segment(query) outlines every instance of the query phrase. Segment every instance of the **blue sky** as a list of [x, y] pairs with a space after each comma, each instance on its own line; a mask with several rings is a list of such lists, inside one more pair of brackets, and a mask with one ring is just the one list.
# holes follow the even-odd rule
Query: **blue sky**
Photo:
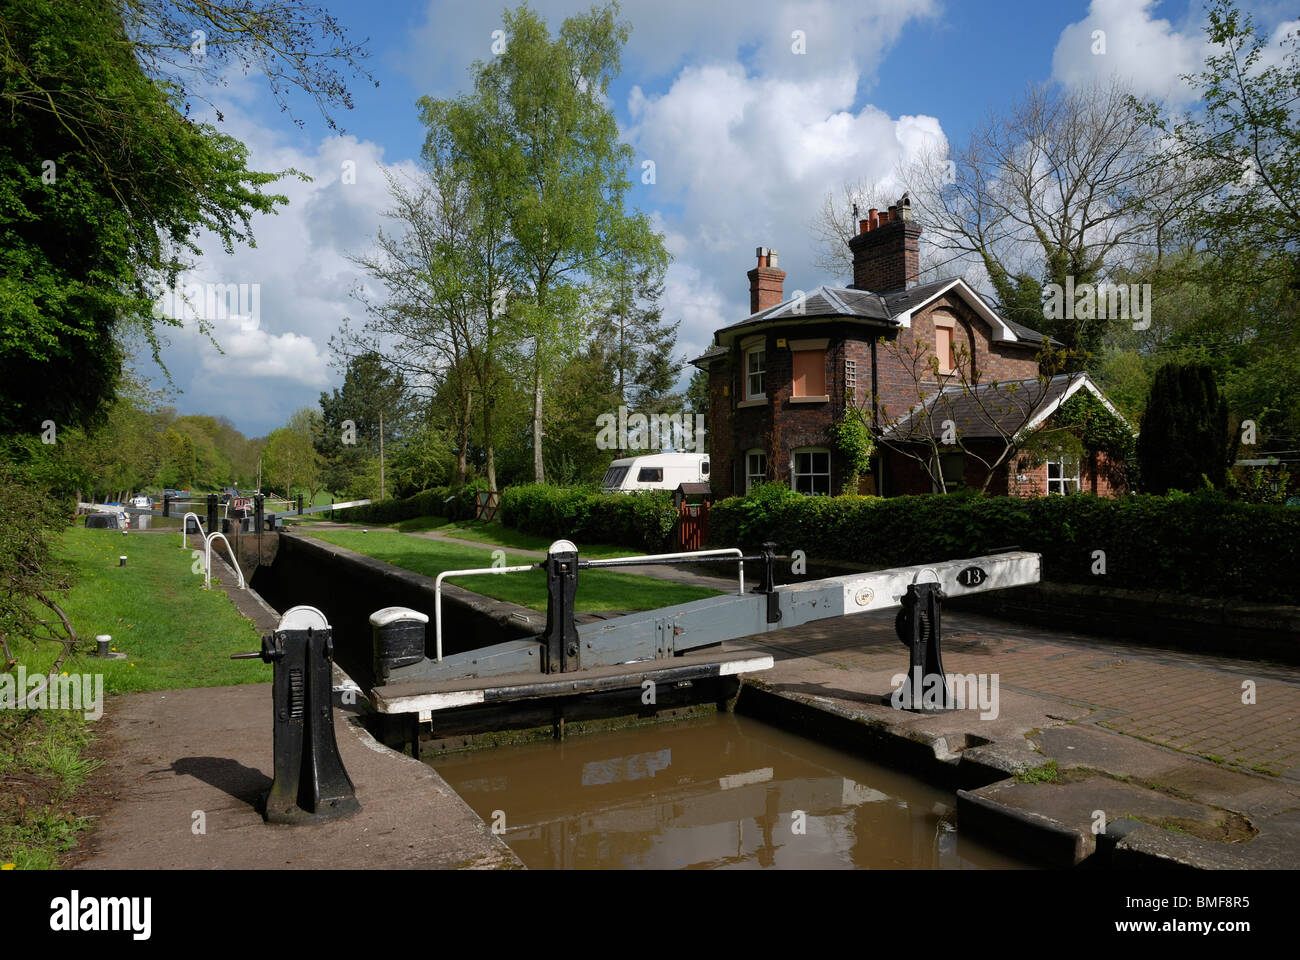
[[[784, 3], [762, 0], [626, 0], [621, 13], [633, 28], [610, 102], [637, 159], [630, 202], [654, 217], [673, 256], [663, 305], [667, 316], [680, 321], [679, 351], [693, 357], [707, 346], [713, 330], [748, 313], [747, 279], [756, 245], [780, 249], [787, 292], [841, 279], [814, 269], [811, 221], [823, 196], [860, 177], [901, 193], [895, 169], [918, 152], [960, 142], [986, 113], [1003, 109], [1031, 83], [1076, 84], [1116, 74], [1148, 96], [1185, 100], [1177, 74], [1198, 68], [1203, 52], [1201, 0], [866, 0]], [[300, 128], [275, 106], [261, 78], [237, 76], [209, 94], [225, 115], [221, 130], [248, 142], [253, 169], [303, 169], [314, 182], [281, 181], [291, 204], [253, 224], [259, 247], [226, 254], [209, 237], [190, 282], [258, 284], [259, 317], [217, 321], [214, 331], [222, 355], [190, 325], [172, 332], [163, 357], [179, 390], [169, 401], [182, 412], [225, 415], [249, 436], [264, 435], [340, 380], [328, 343], [346, 317], [359, 324], [365, 313], [351, 294], [363, 276], [347, 257], [369, 250], [387, 205], [384, 173], [413, 173], [424, 136], [413, 105], [420, 95], [453, 96], [469, 88], [471, 61], [488, 57], [504, 4], [400, 0], [328, 0], [327, 5], [356, 39], [369, 38], [369, 67], [381, 86], [352, 85], [356, 108], [336, 116], [345, 133], [332, 132], [310, 105], [295, 103]], [[566, 15], [590, 8], [590, 2], [538, 0], [532, 4], [556, 31]], [[1268, 31], [1296, 15], [1278, 2], [1245, 4]], [[640, 161], [655, 161], [656, 183], [640, 184]], [[1106, 55], [1091, 52], [1096, 29], [1106, 31]], [[791, 36], [802, 30], [806, 53], [793, 53]], [[140, 361], [141, 373], [158, 373], [150, 361]]]

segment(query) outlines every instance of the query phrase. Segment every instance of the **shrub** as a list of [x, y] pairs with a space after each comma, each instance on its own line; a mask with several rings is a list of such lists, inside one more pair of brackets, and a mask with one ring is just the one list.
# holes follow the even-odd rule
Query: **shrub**
[[338, 518], [350, 522], [391, 523], [422, 516], [438, 516], [456, 520], [474, 519], [477, 512], [476, 496], [478, 491], [487, 489], [486, 481], [477, 479], [456, 487], [433, 487], [404, 499], [391, 499], [360, 507], [350, 508], [340, 513]]
[[[1043, 580], [1094, 584], [1269, 602], [1300, 603], [1300, 510], [1275, 505], [1234, 502], [1215, 492], [1103, 499], [1088, 494], [1034, 498], [935, 495], [889, 498], [786, 496], [760, 490], [759, 495], [723, 500], [712, 506], [709, 523], [710, 544], [755, 549], [765, 540], [774, 540], [782, 551], [801, 549], [814, 558], [852, 562], [879, 568], [971, 557], [1013, 546], [1043, 555]], [[1097, 550], [1105, 552], [1105, 578], [1092, 573]]]
[[632, 494], [602, 494], [592, 487], [559, 487], [548, 485], [530, 484], [507, 488], [502, 495], [502, 518], [504, 523], [514, 528], [546, 537], [571, 539], [580, 542], [614, 543], [652, 552], [660, 551], [667, 546], [678, 518], [670, 491], [645, 491]]
[[1228, 461], [1228, 425], [1226, 404], [1219, 394], [1212, 368], [1202, 364], [1179, 365], [1171, 363], [1157, 371], [1148, 399], [1136, 448], [1144, 492], [1163, 494], [1172, 489], [1190, 491], [1202, 488], [1207, 482], [1215, 488], [1224, 488]]

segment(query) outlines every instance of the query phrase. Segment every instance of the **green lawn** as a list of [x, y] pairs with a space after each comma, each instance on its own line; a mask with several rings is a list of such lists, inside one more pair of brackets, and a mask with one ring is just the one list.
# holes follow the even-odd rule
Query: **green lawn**
[[[492, 551], [446, 543], [380, 528], [361, 530], [303, 529], [303, 533], [424, 575], [433, 577], [445, 570], [488, 567], [493, 563]], [[576, 607], [579, 612], [623, 610], [648, 610], [718, 595], [720, 591], [608, 570], [580, 571]], [[476, 593], [539, 610], [546, 610], [545, 574], [541, 569], [519, 573], [479, 575], [455, 578], [452, 582]], [[504, 562], [511, 566], [538, 562], [536, 558], [511, 553], [507, 549]]]
[[[270, 681], [271, 667], [258, 661], [230, 661], [229, 653], [261, 649], [259, 632], [219, 589], [204, 591], [202, 573], [194, 574], [192, 552], [181, 547], [179, 535], [158, 535], [71, 527], [64, 536], [59, 553], [76, 568], [76, 583], [59, 601], [84, 644], [62, 667], [68, 674], [102, 674], [105, 697], [131, 691]], [[78, 791], [100, 763], [86, 756], [96, 729], [79, 711], [2, 710], [0, 716], [0, 848], [0, 868], [47, 869], [56, 866], [60, 855], [75, 846], [78, 833], [91, 825], [79, 812]], [[35, 648], [10, 640], [12, 652], [29, 674], [48, 671], [60, 648], [49, 642]], [[127, 654], [127, 659], [108, 661], [88, 656], [95, 648], [94, 636], [109, 633], [117, 650]], [[118, 568], [118, 556], [128, 556], [127, 567]]]
[[[128, 659], [107, 661], [84, 655], [73, 656], [64, 666], [68, 671], [103, 672], [106, 693], [270, 681], [271, 667], [258, 661], [230, 661], [230, 653], [260, 649], [260, 636], [254, 624], [242, 616], [220, 589], [204, 590], [200, 557], [198, 573], [194, 573], [192, 551], [181, 547], [179, 534], [128, 533], [73, 527], [64, 536], [62, 553], [78, 569], [77, 581], [61, 603], [79, 636], [86, 638], [85, 653], [93, 652], [95, 635], [111, 634], [114, 648], [128, 654]], [[57, 651], [52, 643], [23, 659], [29, 671], [48, 668]], [[127, 567], [118, 568], [118, 556], [128, 555]]]

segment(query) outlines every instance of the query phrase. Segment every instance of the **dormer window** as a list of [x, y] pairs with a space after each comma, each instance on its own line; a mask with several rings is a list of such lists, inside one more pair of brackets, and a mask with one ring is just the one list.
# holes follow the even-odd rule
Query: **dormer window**
[[745, 353], [746, 398], [751, 400], [762, 399], [766, 397], [765, 381], [766, 363], [765, 344], [748, 349]]

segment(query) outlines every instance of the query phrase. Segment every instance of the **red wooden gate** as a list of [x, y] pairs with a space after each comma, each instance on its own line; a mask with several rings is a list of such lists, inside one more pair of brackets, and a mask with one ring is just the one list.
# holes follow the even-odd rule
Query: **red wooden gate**
[[709, 503], [698, 504], [682, 503], [679, 509], [680, 520], [679, 525], [679, 548], [685, 551], [701, 550], [707, 539], [707, 523]]

